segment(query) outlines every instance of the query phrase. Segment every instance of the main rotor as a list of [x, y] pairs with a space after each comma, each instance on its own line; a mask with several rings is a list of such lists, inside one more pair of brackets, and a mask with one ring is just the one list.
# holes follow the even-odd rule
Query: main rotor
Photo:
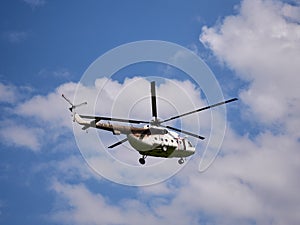
[[155, 81], [152, 81], [151, 84], [151, 100], [152, 112], [152, 116], [153, 118], [151, 122], [150, 123], [151, 125], [158, 126], [161, 124], [157, 116], [157, 109], [156, 96], [156, 92]]
[[[151, 100], [152, 118], [154, 118], [150, 121], [139, 120], [131, 119], [125, 119], [109, 117], [96, 116], [80, 115], [82, 118], [93, 119], [94, 119], [95, 123], [96, 123], [101, 120], [114, 121], [118, 122], [122, 122], [134, 124], [139, 124], [143, 123], [145, 124], [149, 124], [153, 126], [160, 127], [170, 129], [177, 132], [181, 133], [198, 138], [202, 140], [206, 138], [197, 134], [194, 134], [174, 127], [163, 125], [162, 124], [166, 122], [186, 116], [215, 107], [232, 102], [238, 100], [237, 98], [234, 98], [201, 108], [182, 114], [174, 116], [170, 118], [163, 120], [159, 120], [158, 117], [157, 107], [156, 94], [156, 90], [155, 81], [152, 81], [150, 86], [151, 90]], [[67, 99], [63, 96], [71, 105], [70, 111], [71, 110], [72, 112], [74, 108], [87, 103], [83, 103], [79, 105], [74, 105]], [[151, 133], [151, 129], [149, 129], [150, 134]], [[167, 132], [167, 130], [165, 129], [164, 130]]]
[[149, 123], [150, 125], [159, 126], [166, 128], [182, 133], [201, 139], [204, 139], [204, 137], [179, 129], [169, 126], [164, 126], [161, 124], [181, 117], [183, 117], [192, 114], [202, 111], [218, 106], [232, 102], [238, 100], [237, 98], [234, 98], [224, 101], [211, 105], [198, 109], [182, 114], [174, 116], [170, 118], [163, 120], [159, 120], [158, 117], [157, 109], [156, 92], [156, 88], [155, 81], [152, 81], [151, 84], [151, 98], [152, 118], [153, 118]]
[[[80, 115], [76, 114], [75, 109], [80, 106], [87, 104], [87, 102], [75, 105], [68, 99], [63, 95], [61, 96], [72, 106], [68, 109], [73, 113], [73, 121], [77, 120], [75, 119], [76, 115], [80, 119], [78, 123], [85, 126], [81, 129], [85, 130], [90, 127], [94, 127], [106, 130], [111, 131], [115, 134], [119, 134], [122, 129], [124, 134], [127, 134], [131, 132], [136, 134], [139, 133], [143, 138], [145, 135], [158, 134], [166, 134], [169, 132], [168, 129], [191, 136], [202, 140], [205, 139], [203, 136], [179, 129], [171, 126], [163, 125], [163, 123], [173, 120], [196, 113], [215, 107], [232, 102], [238, 100], [237, 98], [234, 98], [211, 105], [207, 106], [188, 112], [178, 115], [172, 117], [164, 120], [159, 120], [158, 117], [156, 95], [156, 90], [155, 81], [152, 81], [150, 86], [151, 94], [152, 121], [139, 120], [124, 118], [107, 117], [91, 115]], [[125, 123], [136, 124], [147, 124], [151, 125], [144, 128], [129, 126], [121, 126], [109, 124], [97, 124], [100, 120], [108, 121], [112, 121]], [[113, 148], [127, 141], [129, 139], [126, 138], [108, 147], [109, 148]], [[88, 122], [81, 120], [82, 118], [91, 119], [93, 121]]]

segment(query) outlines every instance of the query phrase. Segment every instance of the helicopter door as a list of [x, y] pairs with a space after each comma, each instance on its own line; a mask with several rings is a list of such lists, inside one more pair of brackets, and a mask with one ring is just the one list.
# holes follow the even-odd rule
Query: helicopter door
[[183, 150], [186, 150], [186, 140], [184, 139], [182, 139], [184, 149], [183, 147]]
[[179, 150], [186, 150], [186, 148], [185, 139], [179, 139], [181, 138], [177, 139], [178, 147]]

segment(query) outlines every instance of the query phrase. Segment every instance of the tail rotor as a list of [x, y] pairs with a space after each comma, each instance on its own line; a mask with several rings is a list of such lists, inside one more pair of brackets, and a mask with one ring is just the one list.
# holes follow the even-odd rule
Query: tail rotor
[[62, 96], [71, 106], [69, 109], [73, 114], [73, 121], [75, 121], [75, 109], [79, 107], [87, 104], [87, 102], [85, 102], [75, 105], [66, 97], [65, 96], [63, 93]]

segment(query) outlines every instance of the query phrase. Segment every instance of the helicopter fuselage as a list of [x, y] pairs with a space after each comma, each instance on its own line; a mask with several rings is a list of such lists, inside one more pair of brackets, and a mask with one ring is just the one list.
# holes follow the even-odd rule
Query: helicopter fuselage
[[83, 125], [82, 129], [86, 129], [90, 127], [94, 127], [100, 129], [112, 132], [115, 135], [125, 134], [131, 146], [140, 153], [143, 157], [150, 156], [166, 158], [184, 158], [193, 155], [195, 152], [195, 148], [187, 138], [178, 136], [178, 133], [171, 131], [163, 127], [152, 125], [147, 125], [143, 127], [126, 126], [107, 123], [103, 123], [94, 121], [86, 121], [81, 118], [76, 112], [74, 115], [74, 120], [81, 125]]
[[145, 156], [150, 156], [168, 158], [184, 158], [193, 155], [195, 152], [195, 148], [188, 139], [184, 137], [180, 137], [176, 132], [170, 131], [163, 127], [147, 125], [142, 128], [130, 126], [115, 125], [104, 123], [96, 123], [96, 128], [109, 131], [116, 135], [122, 134], [126, 134], [130, 145], [142, 155]]
[[193, 155], [195, 152], [195, 148], [187, 138], [175, 137], [168, 132], [167, 134], [155, 134], [147, 135], [143, 136], [135, 134], [128, 134], [127, 137], [129, 142], [132, 147], [138, 151], [141, 155], [145, 156], [149, 156], [169, 158], [184, 158]]

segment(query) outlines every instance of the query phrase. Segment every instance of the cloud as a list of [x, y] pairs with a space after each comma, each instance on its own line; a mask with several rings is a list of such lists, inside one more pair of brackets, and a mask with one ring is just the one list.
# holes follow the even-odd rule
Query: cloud
[[[166, 182], [151, 187], [145, 187], [141, 188], [141, 196], [149, 200], [159, 197], [163, 198], [165, 201], [158, 202], [155, 206], [155, 210], [159, 216], [173, 215], [177, 214], [188, 220], [205, 221], [205, 223], [220, 224], [297, 224], [299, 220], [300, 199], [297, 190], [300, 185], [298, 173], [300, 168], [299, 159], [300, 155], [298, 150], [300, 146], [298, 142], [285, 135], [279, 135], [275, 136], [270, 132], [262, 133], [252, 141], [246, 137], [238, 135], [230, 128], [225, 137], [222, 149], [223, 156], [219, 156], [212, 166], [203, 173], [196, 173], [197, 161], [193, 159], [189, 164], [174, 177]], [[173, 182], [178, 184], [175, 186], [169, 184]], [[199, 222], [194, 224], [203, 224]]]
[[[192, 208], [194, 204], [186, 204], [188, 202], [182, 202], [187, 205], [178, 204], [177, 198], [171, 199], [164, 194], [164, 192], [160, 192], [160, 195], [153, 195], [153, 192], [141, 192], [135, 199], [129, 196], [125, 196], [117, 202], [111, 201], [110, 196], [107, 196], [101, 193], [96, 193], [92, 191], [84, 184], [67, 184], [54, 181], [52, 185], [51, 189], [57, 193], [57, 209], [50, 215], [52, 220], [67, 224], [119, 224], [127, 225], [128, 224], [172, 224], [176, 225], [185, 224], [198, 224], [199, 215], [195, 211], [200, 212]], [[168, 186], [173, 189], [169, 190], [174, 196], [180, 192], [173, 186]]]
[[[0, 131], [0, 136], [2, 140], [2, 143], [7, 145], [10, 146], [10, 145], [18, 147], [23, 147], [28, 148], [34, 151], [36, 151], [40, 150], [41, 144], [40, 137], [43, 136], [43, 130], [41, 129], [28, 127], [23, 125], [12, 123], [14, 124], [7, 124], [2, 127]], [[3, 120], [2, 123], [4, 123]]]
[[[27, 97], [32, 95], [32, 89], [28, 87], [0, 84], [0, 102], [5, 103], [9, 103], [9, 105], [4, 105], [2, 113], [2, 125], [0, 129], [0, 133], [2, 138], [2, 144], [9, 146], [20, 147], [25, 147], [34, 151], [38, 151], [45, 146], [49, 146], [49, 142], [58, 141], [58, 138], [65, 132], [64, 128], [71, 128], [70, 114], [65, 109], [66, 106], [57, 90], [57, 93], [51, 93], [47, 96], [41, 96], [37, 95], [31, 98]], [[61, 86], [67, 93], [74, 86], [71, 82]]]
[[[261, 132], [253, 139], [239, 135], [233, 130], [229, 128], [225, 137], [222, 154], [212, 166], [204, 173], [198, 173], [197, 164], [199, 160], [196, 156], [174, 177], [167, 181], [157, 185], [137, 189], [136, 201], [132, 196], [125, 197], [118, 202], [112, 202], [110, 197], [93, 191], [86, 185], [77, 182], [93, 178], [85, 169], [76, 165], [82, 163], [72, 156], [60, 162], [52, 162], [59, 172], [54, 174], [57, 178], [52, 183], [51, 190], [56, 193], [58, 207], [53, 210], [52, 219], [67, 224], [142, 224], [182, 224], [182, 217], [188, 223], [197, 225], [201, 221], [222, 224], [250, 224], [254, 222], [261, 224], [297, 224], [300, 198], [295, 194], [300, 184], [297, 172], [300, 168], [298, 160], [299, 156], [299, 142], [294, 137], [284, 134], [274, 134], [270, 132]], [[80, 86], [80, 92], [75, 99], [77, 103], [88, 100], [88, 106], [77, 109], [84, 113], [96, 111], [101, 114], [147, 119], [152, 116], [150, 111], [146, 116], [144, 108], [149, 108], [149, 82], [140, 78], [129, 79], [122, 83], [104, 78], [96, 80], [94, 86]], [[69, 105], [61, 98], [60, 93], [65, 93], [70, 99], [74, 96], [77, 84], [67, 83], [60, 86], [54, 91], [45, 96], [38, 95], [18, 105], [14, 110], [17, 115], [36, 121], [42, 121], [43, 127], [48, 124], [47, 135], [51, 135], [63, 127], [71, 128], [69, 113], [65, 108]], [[157, 92], [160, 97], [160, 101], [158, 109], [160, 116], [167, 117], [176, 112], [184, 112], [202, 104], [199, 93], [190, 82], [170, 81], [159, 85]], [[120, 159], [124, 158], [128, 164], [134, 162], [136, 155], [130, 153], [128, 149], [120, 147], [120, 151], [112, 154]], [[115, 172], [115, 164], [104, 161], [94, 159], [96, 164], [104, 166], [108, 171]], [[114, 137], [104, 132], [100, 132], [105, 144], [110, 144], [114, 141]], [[86, 142], [86, 148], [94, 148], [97, 140]], [[182, 92], [173, 94], [170, 92], [178, 86], [182, 87]], [[164, 100], [166, 99], [175, 105], [177, 109], [171, 108]], [[123, 171], [117, 171], [119, 176], [126, 176]], [[137, 87], [140, 98], [136, 99], [136, 91]], [[97, 92], [105, 86], [101, 94]], [[92, 108], [95, 101], [97, 109]], [[192, 121], [186, 120], [190, 127]], [[158, 171], [154, 175], [165, 173]], [[38, 129], [42, 127], [35, 123]], [[51, 125], [55, 129], [48, 129]], [[81, 135], [87, 135], [81, 131]], [[186, 101], [190, 98], [191, 102]]]
[[65, 208], [57, 211], [52, 214], [52, 219], [59, 222], [77, 224], [141, 224], [156, 224], [157, 222], [153, 215], [149, 214], [146, 206], [135, 200], [127, 200], [123, 202], [120, 202], [118, 206], [111, 204], [104, 195], [92, 193], [84, 184], [79, 184], [73, 185], [65, 184], [54, 181], [52, 187], [52, 188], [61, 198], [59, 201], [60, 207]]
[[236, 71], [236, 75], [250, 84], [248, 89], [241, 90], [240, 97], [243, 102], [249, 106], [252, 113], [263, 123], [268, 124], [281, 123], [288, 128], [289, 124], [288, 121], [291, 117], [294, 122], [299, 125], [300, 121], [296, 119], [300, 112], [298, 107], [300, 102], [299, 91], [300, 76], [298, 75], [300, 68], [300, 44], [300, 32], [299, 17], [300, 7], [297, 5], [292, 5], [278, 1], [268, 0], [244, 0], [241, 4], [237, 15], [228, 16], [218, 25], [209, 28], [205, 25], [202, 29], [200, 40], [206, 47], [210, 48], [219, 61], [224, 63], [232, 69]]
[[[288, 19], [289, 19], [293, 22], [295, 22], [300, 21], [300, 10], [299, 6], [292, 5], [286, 4], [285, 4], [282, 9], [282, 12], [284, 16]], [[299, 5], [299, 0], [298, 3]]]
[[[111, 196], [107, 196], [96, 191], [85, 184], [79, 183], [94, 178], [89, 171], [77, 165], [83, 162], [72, 156], [61, 161], [52, 161], [50, 167], [56, 167], [53, 177], [58, 177], [52, 181], [51, 189], [57, 195], [57, 206], [51, 215], [52, 220], [67, 224], [161, 224], [182, 224], [182, 218], [188, 224], [198, 224], [202, 221], [221, 224], [250, 224], [254, 222], [262, 224], [283, 224], [297, 224], [300, 199], [296, 195], [299, 184], [297, 172], [300, 168], [298, 160], [299, 156], [299, 142], [291, 136], [284, 134], [274, 134], [270, 132], [261, 132], [253, 139], [239, 135], [233, 130], [229, 128], [225, 137], [222, 154], [212, 166], [204, 173], [198, 173], [199, 152], [178, 174], [167, 181], [155, 186], [137, 188], [137, 193], [135, 197], [125, 196], [117, 202], [111, 201]], [[104, 78], [96, 80], [94, 86], [80, 86], [80, 92], [76, 96], [76, 103], [88, 100], [88, 106], [79, 108], [80, 112], [89, 113], [95, 111], [102, 115], [111, 115], [145, 119], [151, 118], [151, 111], [146, 109], [150, 106], [149, 82], [141, 78], [128, 79], [123, 83]], [[14, 109], [14, 113], [20, 117], [33, 122], [31, 129], [43, 129], [42, 137], [51, 136], [56, 133], [61, 134], [61, 129], [69, 133], [72, 128], [70, 114], [67, 109], [68, 105], [61, 97], [62, 92], [72, 100], [76, 91], [77, 83], [64, 83], [52, 92], [44, 96], [38, 95], [18, 104]], [[170, 80], [159, 85], [156, 92], [160, 98], [158, 105], [159, 114], [167, 118], [177, 112], [181, 113], [204, 104], [197, 90], [191, 82]], [[134, 164], [137, 154], [133, 154], [123, 146], [113, 154], [121, 160]], [[111, 144], [116, 138], [110, 134], [100, 131], [101, 135], [105, 144]], [[96, 164], [100, 164], [112, 173], [115, 165], [108, 162], [95, 160]], [[86, 148], [95, 147], [97, 140], [86, 142]], [[186, 119], [189, 128], [193, 129], [192, 123], [198, 118]], [[173, 90], [179, 86], [183, 89], [172, 95]], [[128, 176], [123, 170], [118, 176]], [[82, 136], [87, 134], [81, 131], [76, 124]], [[163, 169], [154, 174], [163, 174]], [[210, 123], [204, 123], [204, 127], [209, 127]], [[96, 102], [96, 111], [92, 104]], [[209, 113], [203, 117], [209, 119]], [[46, 165], [41, 170], [50, 168]], [[138, 88], [139, 96], [135, 95]], [[101, 88], [102, 92], [98, 93]]]
[[[47, 158], [43, 152], [43, 160], [34, 162], [29, 171], [31, 177], [45, 177], [45, 174], [47, 174], [46, 179], [47, 187], [46, 191], [53, 191], [53, 184], [63, 183], [64, 184], [77, 184], [81, 182], [88, 184], [91, 182], [94, 183], [100, 183], [104, 180], [94, 172], [86, 163], [76, 148], [76, 143], [74, 142], [68, 145], [63, 147], [65, 148], [60, 148], [60, 152], [47, 151], [51, 155], [51, 159]], [[64, 199], [66, 198], [62, 195], [57, 192], [59, 199]], [[55, 203], [53, 207], [55, 208]]]
[[223, 151], [228, 152], [223, 157], [219, 157], [215, 163], [204, 173], [197, 173], [197, 160], [190, 161], [181, 172], [167, 181], [151, 186], [138, 188], [137, 197], [125, 196], [118, 202], [112, 202], [111, 197], [100, 193], [96, 193], [83, 184], [67, 184], [54, 181], [51, 189], [57, 193], [60, 208], [54, 211], [51, 218], [57, 221], [62, 221], [67, 224], [119, 224], [121, 219], [123, 224], [140, 224], [144, 217], [144, 224], [182, 224], [182, 217], [186, 223], [193, 224], [209, 223], [222, 225], [237, 224], [251, 224], [255, 223], [264, 225], [271, 224], [297, 224], [300, 218], [298, 212], [300, 208], [298, 190], [299, 185], [298, 172], [300, 168], [298, 160], [300, 156], [298, 151], [299, 143], [290, 141], [289, 137], [281, 136], [274, 136], [270, 133], [264, 133], [251, 142], [247, 137], [237, 135], [230, 129], [225, 139]]
[[63, 92], [67, 96], [73, 96], [76, 88], [76, 84], [71, 82], [67, 83], [61, 85], [53, 92], [45, 96], [40, 95], [36, 95], [25, 101], [17, 105], [14, 110], [17, 115], [24, 117], [31, 118], [40, 123], [46, 123], [51, 127], [61, 128], [66, 127], [71, 128], [70, 113], [67, 109], [70, 106], [62, 99], [61, 95]]
[[34, 91], [32, 87], [28, 86], [17, 86], [13, 84], [8, 84], [0, 83], [0, 104], [9, 104], [10, 106], [11, 107], [16, 104], [17, 104], [31, 96], [31, 95]]
[[24, 31], [7, 31], [2, 34], [3, 38], [11, 43], [15, 44], [18, 43], [22, 42], [28, 38], [29, 33]]
[[[159, 163], [155, 160], [147, 159], [147, 166], [138, 170], [134, 169], [139, 166], [138, 162], [139, 154], [126, 145], [121, 145], [116, 149], [107, 153], [107, 147], [121, 139], [123, 137], [114, 136], [109, 133], [101, 131], [90, 130], [88, 134], [84, 134], [80, 129], [75, 129], [75, 134], [79, 148], [92, 167], [100, 174], [112, 180], [123, 184], [142, 185], [149, 184], [161, 179], [165, 179], [171, 171], [175, 173], [179, 166], [170, 160], [159, 159]], [[88, 107], [83, 107], [78, 110], [91, 114], [96, 114], [124, 118], [151, 120], [150, 86], [149, 81], [143, 78], [136, 77], [131, 79], [127, 79], [122, 83], [105, 78], [96, 80], [95, 87], [91, 87], [81, 86], [77, 91], [77, 97], [76, 102], [81, 102], [88, 99]], [[192, 110], [203, 105], [199, 92], [192, 83], [187, 81], [183, 82], [173, 80], [169, 80], [157, 86], [158, 104], [158, 113], [160, 118], [165, 118]], [[193, 115], [182, 120], [182, 125], [183, 129], [198, 133], [199, 131], [198, 115]], [[203, 120], [201, 124], [201, 130], [205, 128], [205, 123], [210, 125], [210, 115], [208, 112], [204, 118], [209, 118], [208, 120]], [[110, 157], [111, 161], [102, 157], [111, 154], [117, 158], [117, 161]], [[130, 166], [118, 162], [126, 162]], [[194, 145], [198, 140], [193, 140]], [[169, 162], [169, 166], [163, 165]]]
[[[74, 100], [76, 104], [87, 101], [88, 105], [78, 108], [79, 113], [127, 118], [151, 120], [151, 111], [149, 82], [144, 79], [140, 78], [127, 79], [123, 84], [117, 82], [106, 78], [102, 78], [95, 81], [95, 85], [90, 87], [71, 83], [66, 83], [61, 85], [54, 91], [45, 96], [37, 95], [17, 105], [14, 110], [17, 115], [28, 118], [32, 118], [37, 121], [49, 124], [52, 127], [66, 127], [71, 128], [71, 123], [70, 112], [66, 109], [70, 106], [65, 102], [61, 96], [63, 92], [72, 102], [76, 91], [76, 99]], [[199, 98], [199, 92], [193, 84], [187, 81], [183, 82], [177, 81], [169, 81], [157, 87], [158, 103], [158, 113], [161, 118], [165, 118], [192, 110], [201, 106], [205, 105], [205, 102]], [[191, 130], [195, 129], [195, 123], [198, 119], [199, 115], [192, 115], [181, 120], [188, 126], [191, 126]], [[204, 125], [209, 125], [209, 120], [210, 114], [206, 113], [200, 123]], [[174, 89], [179, 90], [174, 93]]]
[[[170, 176], [170, 172], [175, 173], [179, 166], [171, 161], [166, 161], [162, 159], [148, 159], [148, 165], [150, 166], [138, 171], [133, 169], [138, 165], [139, 154], [131, 148], [128, 144], [120, 146], [114, 151], [107, 153], [107, 147], [124, 137], [115, 136], [104, 131], [97, 131], [90, 128], [88, 133], [84, 132], [78, 124], [73, 124], [70, 111], [68, 110], [69, 104], [60, 96], [63, 92], [75, 105], [84, 101], [88, 101], [88, 105], [78, 108], [76, 112], [84, 114], [108, 116], [137, 119], [151, 120], [150, 83], [145, 78], [136, 77], [131, 79], [127, 79], [122, 83], [106, 78], [97, 79], [93, 86], [86, 86], [70, 82], [61, 85], [52, 92], [45, 95], [34, 95], [30, 98], [23, 101], [19, 101], [14, 105], [10, 106], [10, 112], [5, 119], [12, 123], [7, 123], [7, 127], [2, 127], [0, 130], [6, 138], [3, 144], [10, 145], [14, 141], [20, 140], [19, 147], [23, 146], [21, 140], [26, 139], [29, 134], [31, 134], [31, 140], [36, 140], [36, 145], [26, 145], [33, 150], [50, 148], [55, 151], [66, 142], [63, 138], [70, 137], [70, 132], [74, 125], [75, 137], [79, 149], [85, 158], [94, 169], [103, 176], [103, 167], [110, 177], [118, 178], [117, 182], [126, 183], [127, 180], [134, 183], [149, 180], [145, 183], [152, 183], [160, 177], [163, 179]], [[157, 86], [157, 98], [158, 111], [160, 118], [166, 118], [198, 108], [206, 104], [200, 97], [200, 90], [195, 87], [195, 85], [188, 81], [167, 80]], [[177, 127], [180, 126], [185, 130], [198, 133], [201, 125], [201, 133], [208, 137], [210, 129], [211, 112], [205, 112], [199, 119], [199, 115], [192, 115], [179, 120], [179, 123], [174, 122], [169, 124]], [[20, 122], [24, 128], [29, 127], [33, 130], [39, 130], [44, 132], [29, 132], [23, 135], [24, 137], [16, 139], [16, 132], [20, 137], [24, 132], [18, 131], [14, 125]], [[128, 164], [133, 173], [124, 173], [123, 169], [117, 169], [116, 163]], [[113, 157], [109, 156], [113, 163], [102, 158], [96, 157], [94, 153], [107, 155], [111, 154]], [[171, 164], [169, 166], [163, 166], [162, 162]], [[192, 139], [192, 143], [196, 144], [197, 140]], [[147, 170], [150, 176], [144, 175]], [[16, 89], [16, 91], [22, 93], [22, 90]], [[159, 165], [156, 167], [151, 168], [152, 165]], [[152, 170], [159, 171], [161, 173], [156, 173]], [[96, 134], [95, 138], [91, 135]], [[134, 176], [136, 180], [131, 177]]]
[[297, 149], [299, 149], [299, 143], [289, 137], [282, 135], [275, 136], [270, 133], [263, 133], [251, 142], [247, 137], [241, 137], [230, 131], [226, 135], [222, 150], [226, 154], [222, 157], [219, 157], [209, 170], [203, 174], [196, 176], [192, 172], [190, 178], [190, 183], [182, 193], [181, 199], [188, 201], [190, 197], [188, 192], [196, 192], [201, 201], [193, 201], [194, 208], [199, 208], [212, 215], [230, 220], [229, 224], [235, 223], [238, 220], [249, 221], [255, 221], [260, 224], [269, 224], [272, 219], [274, 224], [297, 224], [299, 217], [296, 212], [300, 209], [300, 198], [296, 196], [297, 190], [300, 184], [297, 173], [300, 167], [298, 160], [299, 156]]
[[51, 70], [44, 68], [39, 71], [38, 75], [43, 77], [48, 78], [50, 77], [51, 79], [56, 78], [70, 79], [71, 75], [72, 76], [71, 72], [67, 69], [63, 68], [60, 68], [55, 70]]
[[43, 6], [46, 2], [45, 0], [22, 0], [33, 8], [33, 9], [37, 7]]
[[[299, 224], [300, 201], [298, 193], [299, 185], [299, 148], [299, 101], [297, 85], [298, 57], [298, 20], [297, 7], [275, 1], [246, 1], [241, 4], [236, 16], [227, 16], [220, 24], [210, 28], [204, 27], [200, 38], [224, 64], [236, 71], [238, 76], [250, 84], [246, 90], [241, 89], [241, 99], [257, 117], [248, 117], [244, 120], [254, 121], [257, 125], [279, 123], [284, 125], [283, 129], [277, 133], [271, 128], [264, 131], [259, 130], [255, 137], [242, 136], [228, 126], [221, 154], [212, 166], [203, 173], [198, 173], [199, 153], [175, 176], [163, 183], [154, 186], [132, 189], [137, 192], [134, 197], [127, 195], [116, 201], [86, 184], [78, 183], [76, 175], [80, 176], [80, 182], [90, 178], [88, 171], [77, 164], [83, 163], [73, 156], [61, 161], [55, 162], [50, 166], [56, 166], [58, 172], [53, 175], [60, 178], [52, 180], [51, 191], [55, 193], [57, 202], [50, 216], [55, 222], [69, 224], [214, 224]], [[126, 79], [124, 83], [104, 78], [98, 80], [91, 86], [79, 86], [80, 93], [75, 92], [78, 84], [66, 82], [47, 95], [36, 95], [22, 102], [17, 101], [12, 97], [3, 98], [17, 103], [11, 107], [13, 114], [8, 116], [9, 120], [17, 118], [32, 124], [28, 130], [28, 123], [20, 124], [9, 122], [0, 132], [4, 140], [13, 145], [27, 147], [36, 151], [51, 142], [45, 137], [63, 136], [64, 132], [70, 134], [72, 127], [70, 113], [67, 109], [68, 105], [61, 97], [61, 92], [73, 100], [76, 93], [76, 104], [88, 100], [88, 105], [77, 110], [84, 113], [145, 119], [151, 118], [149, 91], [149, 81], [140, 78]], [[197, 89], [189, 82], [170, 81], [159, 85], [157, 92], [161, 97], [158, 103], [158, 113], [163, 118], [167, 118], [177, 112], [181, 113], [204, 104]], [[125, 147], [120, 147], [120, 151], [111, 153], [130, 164], [135, 160]], [[116, 141], [115, 137], [100, 131], [105, 146]], [[192, 123], [198, 120], [198, 115], [184, 120], [187, 127], [195, 130], [199, 127]], [[210, 126], [209, 115], [201, 114], [200, 124], [206, 128]], [[114, 164], [103, 162], [109, 171], [113, 168]], [[87, 148], [94, 145], [97, 140], [86, 142]], [[176, 88], [181, 87], [181, 92], [170, 92]], [[118, 191], [122, 191], [124, 187], [119, 186]], [[79, 129], [82, 136], [87, 135]], [[39, 141], [42, 136], [43, 144]], [[165, 171], [157, 171], [158, 174]]]
[[191, 192], [198, 191], [202, 201], [194, 206], [202, 208], [206, 212], [216, 216], [228, 224], [241, 220], [247, 224], [253, 221], [260, 224], [297, 224], [299, 220], [300, 198], [295, 194], [300, 185], [297, 172], [300, 168], [299, 157], [300, 122], [299, 118], [300, 108], [299, 88], [300, 78], [298, 74], [300, 57], [300, 42], [299, 6], [272, 0], [243, 0], [236, 15], [228, 16], [218, 24], [212, 27], [203, 26], [200, 41], [213, 52], [220, 62], [235, 71], [237, 76], [248, 83], [247, 89], [240, 89], [240, 98], [247, 106], [249, 111], [243, 119], [258, 126], [267, 125], [266, 131], [259, 130], [254, 138], [237, 135], [235, 130], [228, 129], [222, 149], [223, 154], [203, 176], [201, 182], [191, 178]]
[[0, 83], [0, 103], [15, 103], [18, 97], [17, 98], [18, 93], [17, 92], [17, 88], [15, 86], [11, 85], [6, 85], [2, 83]]
[[14, 113], [14, 109], [15, 105], [22, 101], [31, 90], [30, 88], [26, 87], [17, 87], [13, 85], [7, 85], [0, 82], [0, 103], [4, 105], [2, 112], [1, 119], [1, 123], [2, 125], [0, 129], [1, 144], [8, 146], [21, 147], [33, 150], [34, 151], [39, 151], [41, 146], [40, 137], [43, 136], [43, 130], [37, 127], [33, 127], [29, 126], [25, 123], [19, 123], [19, 120], [16, 118], [10, 118]]

